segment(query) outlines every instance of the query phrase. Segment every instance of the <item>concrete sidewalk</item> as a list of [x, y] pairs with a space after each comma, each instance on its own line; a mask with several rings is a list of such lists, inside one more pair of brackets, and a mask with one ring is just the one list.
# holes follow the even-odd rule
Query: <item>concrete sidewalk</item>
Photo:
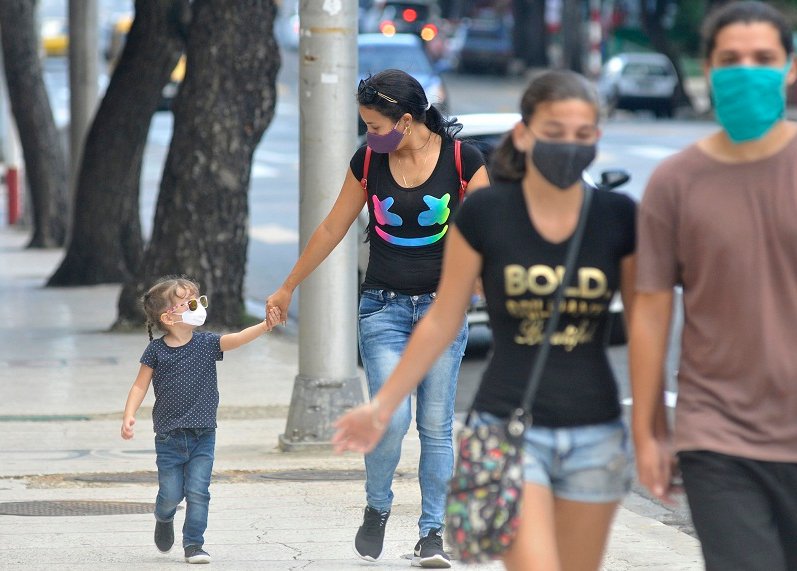
[[[0, 228], [0, 430], [0, 568], [47, 569], [58, 565], [71, 569], [103, 569], [116, 568], [159, 569], [183, 564], [181, 548], [163, 556], [153, 546], [151, 505], [157, 492], [150, 414], [153, 399], [151, 391], [138, 416], [136, 438], [124, 442], [119, 435], [121, 411], [147, 341], [146, 333], [108, 333], [115, 316], [118, 285], [51, 289], [42, 286], [60, 260], [62, 251], [24, 250], [27, 235], [8, 228]], [[385, 556], [377, 565], [355, 559], [350, 545], [363, 514], [364, 500], [362, 456], [325, 453], [281, 453], [277, 447], [278, 435], [284, 431], [297, 364], [296, 338], [277, 330], [227, 355], [218, 367], [221, 398], [215, 470], [206, 547], [216, 568], [284, 570], [404, 569], [411, 565], [407, 557], [416, 542], [420, 499], [416, 474], [418, 452], [417, 435], [410, 433], [394, 487], [396, 498], [387, 530]], [[696, 539], [625, 507], [620, 509], [613, 528], [604, 570], [649, 569], [674, 571], [703, 569]], [[503, 567], [496, 563], [471, 569], [497, 570]], [[178, 531], [185, 512], [179, 510], [175, 523]]]

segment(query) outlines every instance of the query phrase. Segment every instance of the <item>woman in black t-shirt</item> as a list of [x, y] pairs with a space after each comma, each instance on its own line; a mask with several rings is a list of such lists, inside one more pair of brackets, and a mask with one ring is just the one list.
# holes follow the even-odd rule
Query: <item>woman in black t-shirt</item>
[[[399, 359], [414, 327], [436, 297], [445, 239], [451, 228], [451, 218], [463, 199], [466, 185], [470, 190], [489, 184], [482, 154], [472, 145], [456, 142], [453, 136], [462, 126], [446, 119], [429, 103], [419, 82], [401, 70], [386, 70], [360, 82], [357, 97], [360, 115], [367, 127], [367, 145], [355, 152], [338, 199], [327, 217], [316, 230], [283, 285], [267, 299], [267, 308], [278, 307], [286, 317], [293, 290], [321, 263], [346, 234], [367, 201], [370, 218], [368, 233], [370, 244], [369, 262], [361, 291], [359, 311], [359, 347], [371, 396], [377, 393]], [[420, 539], [413, 550], [416, 565], [443, 567], [451, 566], [442, 545], [446, 490], [454, 462], [452, 439], [454, 404], [457, 376], [468, 335], [464, 308], [452, 317], [457, 323], [457, 333], [446, 342], [447, 349], [418, 382], [416, 419], [421, 445], [419, 473], [423, 509], [419, 521]], [[402, 442], [411, 420], [409, 395], [395, 404], [398, 410], [376, 449], [366, 455], [366, 504], [363, 523], [355, 536], [355, 554], [372, 562], [382, 557], [385, 529], [393, 499], [391, 484], [400, 456]]]
[[[557, 290], [570, 237], [576, 227], [583, 198], [582, 171], [594, 160], [599, 134], [599, 106], [593, 88], [581, 75], [567, 71], [548, 71], [534, 78], [521, 98], [521, 120], [497, 149], [491, 174], [496, 184], [473, 195], [460, 209], [447, 242], [438, 300], [413, 334], [405, 354], [386, 383], [369, 403], [339, 418], [334, 439], [337, 449], [370, 450], [381, 436], [381, 429], [459, 328], [457, 317], [467, 306], [472, 283], [481, 276], [493, 333], [495, 349], [474, 402], [475, 423], [495, 423], [520, 405]], [[599, 569], [610, 525], [619, 501], [630, 488], [632, 466], [627, 431], [622, 421], [616, 385], [605, 351], [609, 304], [615, 291], [622, 291], [626, 315], [630, 314], [634, 267], [635, 203], [625, 195], [603, 191], [594, 192], [572, 281], [566, 286], [560, 321], [551, 338], [551, 350], [532, 407], [533, 425], [525, 430], [523, 499], [519, 534], [502, 559], [509, 570], [540, 570], [593, 571]]]

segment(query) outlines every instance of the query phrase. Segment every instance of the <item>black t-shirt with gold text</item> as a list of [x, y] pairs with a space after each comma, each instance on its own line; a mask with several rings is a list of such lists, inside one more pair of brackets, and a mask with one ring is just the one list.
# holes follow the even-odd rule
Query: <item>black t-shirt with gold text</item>
[[[564, 271], [564, 262], [569, 240], [552, 244], [537, 232], [529, 216], [520, 183], [500, 183], [474, 193], [459, 209], [454, 223], [471, 246], [481, 254], [483, 260], [482, 279], [494, 341], [494, 351], [475, 399], [474, 409], [505, 417], [519, 406], [544, 332], [557, 286]], [[620, 260], [634, 251], [636, 205], [629, 196], [609, 191], [595, 191], [573, 277], [566, 290], [558, 326], [552, 337], [551, 348], [541, 381], [532, 406], [533, 424], [550, 427], [578, 426], [611, 421], [620, 415], [617, 386], [605, 350], [610, 301], [620, 284]]]

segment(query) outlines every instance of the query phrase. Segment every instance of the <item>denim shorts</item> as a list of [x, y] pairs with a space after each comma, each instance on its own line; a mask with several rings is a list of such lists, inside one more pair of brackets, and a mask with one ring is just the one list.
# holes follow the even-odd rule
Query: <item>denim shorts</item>
[[[620, 419], [606, 423], [573, 427], [553, 428], [534, 426], [528, 427], [524, 434], [524, 481], [550, 488], [554, 496], [566, 500], [591, 503], [612, 503], [620, 500], [630, 491], [634, 467], [628, 430], [624, 422]], [[471, 423], [486, 423], [503, 422], [498, 417], [485, 412], [474, 412]]]

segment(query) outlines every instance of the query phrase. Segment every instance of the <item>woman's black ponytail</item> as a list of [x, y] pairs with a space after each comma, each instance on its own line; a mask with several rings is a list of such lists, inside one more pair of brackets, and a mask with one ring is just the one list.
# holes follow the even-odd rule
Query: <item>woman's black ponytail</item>
[[489, 168], [491, 176], [497, 179], [508, 181], [518, 181], [522, 179], [526, 171], [526, 153], [519, 151], [514, 144], [511, 131], [504, 136], [499, 144], [492, 153]]

